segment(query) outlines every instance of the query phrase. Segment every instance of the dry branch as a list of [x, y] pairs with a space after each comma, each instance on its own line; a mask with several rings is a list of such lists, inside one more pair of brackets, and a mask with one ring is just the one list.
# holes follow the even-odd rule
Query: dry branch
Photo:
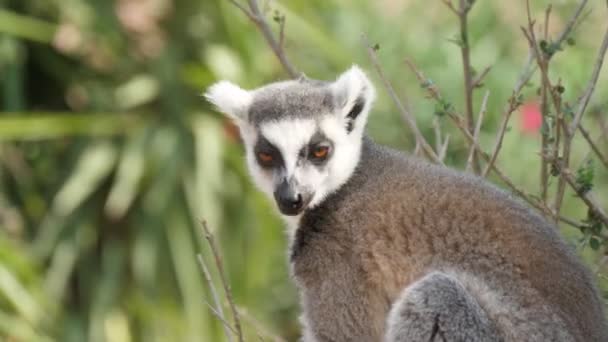
[[489, 95], [489, 89], [485, 94], [482, 102], [480, 111], [478, 115], [477, 123], [475, 128], [473, 137], [475, 144], [471, 144], [467, 161], [466, 171], [474, 170], [473, 165], [473, 158], [475, 154], [475, 150], [474, 146], [479, 143], [479, 137], [480, 131], [484, 116], [487, 110], [487, 103]]
[[[468, 14], [473, 4], [473, 3], [467, 0], [459, 0], [459, 8], [458, 15], [460, 26], [460, 44], [463, 68], [464, 87], [465, 97], [465, 117], [467, 128], [470, 134], [474, 131], [474, 119], [473, 98], [475, 86], [473, 78], [473, 73], [470, 58], [470, 49], [468, 27]], [[472, 161], [474, 173], [480, 174], [480, 166], [474, 149], [473, 150]]]
[[589, 132], [579, 123], [578, 127], [581, 133], [590, 146], [592, 150], [603, 165], [608, 169], [608, 158], [602, 153], [600, 149], [597, 145], [593, 140]]
[[581, 98], [578, 104], [577, 110], [569, 128], [569, 134], [573, 136], [585, 112], [590, 99], [594, 92], [596, 86], [606, 53], [608, 49], [608, 28], [604, 35], [600, 49], [596, 58], [590, 79], [587, 85], [586, 89]]
[[[197, 258], [203, 272], [206, 282], [207, 282], [214, 300], [215, 307], [217, 308], [216, 316], [220, 318], [223, 323], [224, 331], [228, 341], [232, 342], [232, 337], [229, 332], [229, 329], [233, 329], [227, 322], [225, 318], [221, 301], [214, 284], [210, 273], [208, 267], [207, 267], [202, 255], [198, 253]], [[211, 305], [207, 303], [212, 309], [214, 308]]]
[[518, 108], [521, 103], [519, 99], [519, 93], [514, 93], [509, 99], [509, 103], [507, 107], [503, 113], [500, 127], [496, 137], [496, 140], [490, 159], [487, 164], [482, 173], [482, 177], [487, 177], [495, 162], [501, 149], [503, 140], [508, 126], [509, 121], [513, 112]]
[[[523, 70], [519, 77], [513, 90], [515, 93], [519, 93], [523, 87], [530, 79], [534, 73], [536, 69], [535, 56], [535, 49], [531, 47], [528, 54], [527, 60], [525, 66], [521, 69]], [[589, 0], [581, 0], [578, 5], [575, 11], [569, 19], [566, 25], [562, 31], [558, 36], [554, 43], [559, 46], [569, 37], [578, 21], [588, 1]]]
[[376, 71], [393, 101], [397, 107], [402, 117], [414, 135], [417, 145], [420, 146], [427, 156], [434, 162], [439, 164], [443, 164], [441, 160], [431, 146], [427, 141], [417, 126], [415, 117], [405, 107], [400, 100], [390, 82], [385, 75], [381, 66], [378, 60], [376, 52], [373, 46], [371, 46], [369, 41], [365, 35], [362, 35], [362, 39], [368, 52], [368, 55]]
[[485, 68], [484, 69], [473, 81], [473, 88], [478, 88], [482, 86], [483, 85], [483, 81], [489, 72], [492, 68], [492, 66], [489, 66]]
[[280, 25], [279, 39], [278, 41], [263, 14], [260, 10], [259, 5], [257, 0], [248, 0], [248, 8], [241, 4], [236, 0], [228, 0], [246, 14], [249, 19], [256, 25], [263, 35], [268, 44], [286, 71], [293, 78], [298, 78], [303, 74], [298, 71], [288, 59], [284, 50], [284, 29], [286, 18], [282, 16], [279, 23]]
[[226, 298], [229, 304], [232, 314], [237, 337], [239, 342], [243, 342], [243, 337], [239, 315], [234, 302], [231, 291], [230, 286], [226, 278], [221, 256], [217, 247], [213, 236], [207, 226], [207, 222], [203, 220], [201, 223], [203, 234], [207, 241], [211, 249], [221, 282], [224, 288]]

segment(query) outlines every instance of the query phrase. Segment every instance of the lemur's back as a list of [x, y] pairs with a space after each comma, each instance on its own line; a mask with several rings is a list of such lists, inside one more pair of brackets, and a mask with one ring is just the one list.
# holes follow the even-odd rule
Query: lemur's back
[[348, 183], [317, 207], [304, 213], [292, 245], [291, 258], [294, 274], [302, 291], [304, 309], [309, 313], [309, 324], [314, 325], [318, 339], [330, 340], [331, 336], [350, 336], [351, 340], [381, 340], [386, 330], [386, 319], [391, 307], [401, 296], [404, 288], [433, 271], [449, 275], [458, 281], [487, 315], [500, 338], [510, 341], [574, 340], [579, 341], [608, 341], [602, 307], [591, 277], [570, 250], [559, 238], [556, 228], [502, 191], [477, 178], [410, 158], [365, 139], [359, 165]]

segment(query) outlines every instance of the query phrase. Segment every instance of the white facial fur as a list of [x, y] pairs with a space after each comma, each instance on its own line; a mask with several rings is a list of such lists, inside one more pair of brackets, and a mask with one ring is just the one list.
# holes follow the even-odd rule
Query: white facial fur
[[[288, 115], [279, 116], [272, 120], [260, 122], [256, 125], [248, 120], [249, 107], [255, 102], [257, 90], [246, 91], [231, 83], [223, 81], [212, 86], [205, 95], [207, 99], [234, 120], [239, 127], [246, 149], [246, 159], [251, 174], [257, 186], [272, 199], [278, 183], [284, 179], [294, 180], [298, 191], [311, 193], [312, 197], [306, 208], [312, 208], [320, 204], [327, 196], [341, 187], [353, 173], [360, 157], [362, 137], [368, 113], [375, 96], [373, 87], [363, 72], [358, 67], [354, 66], [326, 86], [334, 101], [333, 110], [321, 108], [310, 116], [296, 117]], [[333, 144], [331, 155], [324, 165], [318, 166], [308, 162], [303, 162], [300, 153], [303, 147], [308, 145], [315, 133], [321, 133]], [[284, 164], [281, 170], [269, 170], [260, 166], [255, 155], [254, 147], [261, 136], [279, 150]], [[347, 116], [358, 105], [362, 107], [356, 118], [351, 119]], [[297, 224], [300, 215], [289, 217], [288, 221]], [[351, 131], [346, 128], [350, 121]]]
[[[278, 181], [275, 177], [294, 179], [298, 186], [298, 190], [303, 192], [310, 191], [315, 194], [309, 204], [309, 208], [316, 206], [329, 194], [337, 189], [346, 182], [354, 170], [359, 160], [361, 141], [361, 136], [346, 131], [344, 121], [336, 115], [325, 115], [320, 120], [308, 119], [285, 120], [274, 122], [269, 122], [261, 125], [260, 132], [265, 138], [280, 150], [285, 166], [284, 170], [285, 174], [269, 173], [258, 166], [254, 156], [248, 158], [250, 170], [259, 187], [266, 193], [271, 194], [274, 190], [274, 186]], [[307, 145], [316, 132], [320, 132], [333, 143], [333, 150], [331, 158], [321, 167], [316, 167], [310, 163], [298, 163], [298, 155], [300, 150]]]

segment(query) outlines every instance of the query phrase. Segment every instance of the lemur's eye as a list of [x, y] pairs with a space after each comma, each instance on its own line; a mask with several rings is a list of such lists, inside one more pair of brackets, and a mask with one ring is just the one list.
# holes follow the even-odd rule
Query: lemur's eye
[[271, 154], [264, 152], [259, 152], [258, 155], [258, 159], [259, 157], [260, 161], [267, 164], [272, 163], [273, 159], [273, 157]]
[[313, 148], [312, 152], [312, 156], [317, 159], [325, 159], [328, 155], [329, 151], [329, 147], [327, 146], [317, 146]]

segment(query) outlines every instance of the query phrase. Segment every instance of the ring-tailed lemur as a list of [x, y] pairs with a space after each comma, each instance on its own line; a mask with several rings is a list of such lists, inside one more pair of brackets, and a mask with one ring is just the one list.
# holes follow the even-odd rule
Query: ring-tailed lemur
[[259, 188], [275, 200], [291, 231], [290, 258], [293, 275], [300, 290], [303, 309], [304, 341], [602, 341], [608, 341], [608, 331], [600, 298], [589, 273], [560, 238], [554, 226], [509, 195], [479, 178], [421, 161], [375, 143], [363, 133], [375, 94], [372, 84], [361, 70], [355, 66], [330, 83], [305, 78], [275, 83], [248, 92], [224, 80], [208, 88], [206, 98], [237, 123], [244, 141], [249, 169]]

